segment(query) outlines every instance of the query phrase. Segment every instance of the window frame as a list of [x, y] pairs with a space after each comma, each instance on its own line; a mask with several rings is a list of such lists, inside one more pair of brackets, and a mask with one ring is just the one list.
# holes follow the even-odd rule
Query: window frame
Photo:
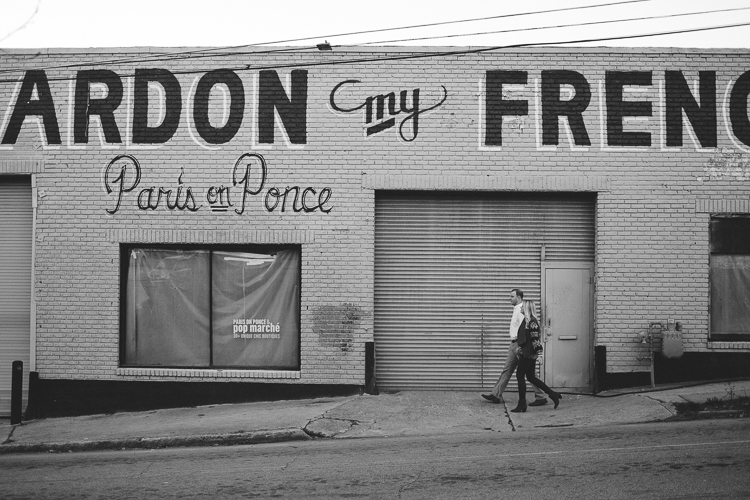
[[[120, 276], [119, 293], [119, 316], [118, 367], [129, 369], [203, 370], [221, 370], [244, 371], [270, 370], [299, 371], [301, 367], [301, 349], [302, 275], [302, 261], [303, 249], [301, 244], [183, 244], [158, 243], [121, 243], [119, 255], [119, 272]], [[282, 367], [270, 365], [262, 366], [231, 366], [214, 364], [213, 313], [213, 308], [209, 307], [209, 334], [207, 340], [209, 344], [209, 364], [204, 366], [148, 365], [126, 363], [126, 346], [127, 290], [130, 252], [135, 249], [176, 250], [197, 251], [207, 251], [211, 254], [208, 262], [212, 262], [213, 252], [234, 252], [263, 253], [271, 251], [295, 250], [299, 253], [298, 274], [298, 288], [299, 292], [297, 318], [297, 357], [295, 366], [291, 367], [287, 366]], [[209, 294], [209, 304], [213, 304], [213, 286], [208, 286]], [[209, 266], [209, 281], [213, 275], [213, 266]]]
[[708, 265], [709, 269], [708, 296], [709, 294], [708, 307], [708, 340], [711, 342], [745, 342], [750, 341], [750, 332], [746, 333], [716, 333], [712, 331], [713, 299], [714, 278], [713, 273], [713, 267], [711, 263], [711, 257], [715, 255], [746, 255], [750, 256], [750, 248], [747, 252], [717, 251], [713, 250], [718, 235], [714, 235], [713, 225], [716, 220], [746, 219], [750, 225], [750, 214], [724, 213], [712, 213], [709, 217], [708, 233], [709, 239]]

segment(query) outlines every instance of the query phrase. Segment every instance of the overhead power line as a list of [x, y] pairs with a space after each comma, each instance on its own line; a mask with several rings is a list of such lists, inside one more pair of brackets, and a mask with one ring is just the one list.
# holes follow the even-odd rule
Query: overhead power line
[[[185, 59], [196, 59], [200, 57], [211, 57], [236, 55], [238, 49], [293, 43], [310, 40], [330, 39], [349, 36], [415, 29], [463, 23], [475, 22], [562, 12], [585, 10], [627, 4], [651, 2], [656, 0], [620, 0], [613, 2], [583, 6], [567, 7], [483, 17], [396, 27], [333, 34], [241, 45], [205, 48], [179, 52], [158, 53], [152, 56], [140, 56], [133, 58], [125, 58], [92, 62], [84, 64], [72, 64], [34, 68], [44, 70], [91, 66], [98, 66], [133, 63], [139, 63], [151, 61], [169, 61]], [[312, 49], [316, 47], [302, 47], [279, 49], [279, 51], [289, 50]], [[233, 51], [226, 54], [216, 54], [221, 51]], [[19, 70], [2, 70], [0, 73], [5, 73]], [[264, 52], [253, 52], [253, 54], [264, 53], [272, 53], [272, 51]]]
[[[243, 68], [236, 68], [235, 71], [257, 71], [271, 69], [289, 69], [303, 67], [336, 66], [340, 65], [403, 60], [411, 60], [476, 54], [510, 49], [583, 43], [588, 43], [626, 39], [630, 39], [708, 31], [738, 27], [750, 26], [750, 21], [745, 22], [706, 27], [673, 30], [640, 34], [603, 37], [583, 38], [578, 39], [523, 43], [515, 44], [435, 52], [420, 52], [386, 56], [332, 61], [324, 61], [302, 64], [247, 65]], [[201, 71], [187, 71], [183, 73], [201, 73]]]
[[264, 45], [286, 43], [291, 43], [308, 40], [332, 39], [334, 37], [340, 37], [367, 34], [379, 33], [402, 30], [441, 26], [463, 23], [493, 20], [535, 15], [592, 9], [617, 5], [650, 2], [655, 0], [622, 0], [620, 1], [584, 6], [566, 7], [527, 12], [516, 13], [459, 20], [429, 23], [400, 27], [376, 29], [345, 33], [333, 34], [314, 37], [310, 37], [272, 42], [267, 42], [256, 44], [257, 46]]
[[13, 30], [1, 38], [0, 37], [0, 42], [3, 41], [25, 28], [38, 13], [41, 4], [41, 0], [38, 0], [37, 4], [33, 12], [28, 19], [24, 22], [17, 28]]
[[[172, 62], [187, 59], [203, 57], [212, 57], [236, 55], [244, 54], [240, 52], [232, 52], [225, 54], [214, 54], [198, 56], [190, 56], [172, 55], [167, 53], [152, 57], [141, 57], [117, 59], [80, 63], [74, 63], [27, 68], [13, 68], [0, 70], [0, 74], [5, 74], [19, 71], [36, 70], [59, 70], [86, 67], [99, 67], [129, 64], [168, 61]], [[249, 52], [254, 55], [261, 55], [274, 54], [288, 52], [298, 52], [308, 50], [318, 50], [316, 46], [311, 46], [303, 47], [287, 47]]]
[[718, 13], [750, 10], [750, 7], [739, 7], [741, 8], [719, 9], [695, 12], [649, 16], [609, 20], [595, 21], [526, 28], [521, 28], [459, 34], [441, 35], [404, 39], [399, 39], [384, 41], [364, 42], [356, 45], [368, 45], [392, 43], [418, 41], [462, 37], [521, 32], [526, 32], [542, 30], [575, 27], [579, 27], [627, 22], [650, 20], [681, 17]]
[[[639, 34], [584, 38], [576, 39], [524, 43], [436, 52], [428, 51], [415, 51], [410, 53], [373, 57], [367, 57], [300, 63], [260, 65], [247, 65], [221, 68], [236, 72], [319, 67], [328, 66], [410, 60], [455, 56], [476, 54], [510, 49], [521, 48], [599, 42], [672, 35], [679, 34], [701, 32], [739, 27], [750, 26], [750, 21], [746, 22], [704, 27], [681, 29]], [[195, 69], [171, 72], [176, 75], [184, 75], [205, 73], [205, 69]], [[58, 78], [49, 78], [49, 81], [72, 81], [76, 77], [60, 77]], [[16, 83], [18, 79], [2, 79], [0, 83]], [[312, 50], [316, 47], [308, 47], [303, 50]], [[299, 52], [301, 48], [291, 49]]]

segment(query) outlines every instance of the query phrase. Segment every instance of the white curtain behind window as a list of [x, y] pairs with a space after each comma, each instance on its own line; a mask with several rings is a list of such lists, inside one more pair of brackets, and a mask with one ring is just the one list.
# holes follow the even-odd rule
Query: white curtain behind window
[[214, 252], [213, 263], [213, 353], [214, 365], [233, 367], [297, 368], [299, 363], [299, 252], [295, 250], [282, 250], [275, 255]]
[[750, 334], [750, 255], [710, 255], [711, 281], [711, 334]]
[[210, 362], [209, 337], [209, 275], [210, 255], [208, 251], [152, 249], [132, 249], [130, 255], [126, 304], [127, 308], [125, 343], [125, 363], [131, 365], [162, 366], [208, 366]]
[[130, 366], [221, 367], [295, 369], [299, 368], [300, 254], [298, 249], [260, 253], [165, 249], [134, 249], [130, 252], [126, 295], [125, 364]]

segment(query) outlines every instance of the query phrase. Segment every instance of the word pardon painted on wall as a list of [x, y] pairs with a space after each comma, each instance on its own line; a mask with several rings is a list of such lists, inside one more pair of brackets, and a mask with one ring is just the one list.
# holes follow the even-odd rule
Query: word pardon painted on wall
[[[245, 153], [238, 158], [231, 171], [231, 186], [219, 185], [211, 185], [206, 191], [203, 197], [198, 196], [193, 188], [184, 184], [182, 170], [174, 187], [154, 186], [141, 187], [143, 171], [139, 161], [133, 155], [119, 155], [113, 158], [105, 168], [103, 174], [104, 189], [112, 200], [110, 207], [105, 210], [112, 216], [119, 211], [127, 198], [131, 198], [139, 210], [155, 210], [160, 209], [196, 212], [206, 206], [213, 212], [228, 212], [232, 207], [235, 214], [243, 215], [253, 197], [261, 196], [264, 209], [268, 212], [280, 211], [285, 212], [289, 207], [294, 212], [316, 212], [329, 213], [333, 207], [329, 203], [333, 190], [329, 187], [318, 189], [312, 187], [288, 186], [284, 188], [268, 187], [263, 194], [267, 178], [267, 162], [261, 154]], [[204, 199], [205, 204], [197, 200]]]
[[259, 319], [238, 318], [233, 320], [233, 339], [280, 339], [280, 323], [274, 323], [267, 318]]
[[[247, 107], [254, 107], [251, 137], [241, 137], [255, 145], [271, 145], [276, 142], [275, 125], [282, 127], [284, 139], [291, 147], [307, 144], [307, 112], [308, 70], [292, 70], [286, 88], [275, 70], [262, 70], [249, 81], [244, 81], [236, 72], [226, 69], [217, 69], [198, 76], [184, 89], [186, 81], [180, 81], [175, 73], [163, 68], [139, 68], [131, 75], [122, 75], [108, 69], [79, 70], [72, 81], [67, 106], [54, 101], [54, 96], [64, 92], [60, 78], [49, 79], [44, 70], [28, 70], [17, 83], [0, 129], [0, 148], [15, 146], [27, 118], [36, 121], [45, 147], [79, 148], [98, 140], [101, 146], [157, 146], [170, 142], [181, 127], [187, 127], [189, 135], [197, 145], [210, 148], [227, 144], [242, 133]], [[255, 89], [253, 103], [246, 103], [246, 88], [248, 84]], [[221, 124], [214, 123], [212, 113], [225, 117]], [[99, 134], [89, 131], [92, 125], [99, 128]], [[155, 115], [159, 123], [152, 123]], [[64, 125], [68, 123], [66, 136]]]

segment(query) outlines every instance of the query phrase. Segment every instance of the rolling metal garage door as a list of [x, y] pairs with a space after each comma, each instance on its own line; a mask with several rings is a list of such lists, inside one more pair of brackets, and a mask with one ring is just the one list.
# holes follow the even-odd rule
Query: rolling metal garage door
[[10, 416], [11, 407], [12, 361], [19, 360], [24, 362], [24, 400], [26, 400], [30, 359], [30, 331], [32, 240], [32, 191], [29, 179], [0, 176], [0, 416]]
[[[546, 260], [593, 261], [595, 195], [589, 194], [537, 193], [506, 193], [376, 192], [375, 216], [375, 322], [376, 378], [380, 389], [426, 389], [480, 390], [492, 386], [499, 375], [509, 343], [508, 328], [512, 311], [509, 297], [511, 288], [522, 288], [527, 299], [540, 303], [542, 251]], [[513, 379], [508, 390], [516, 389]]]

